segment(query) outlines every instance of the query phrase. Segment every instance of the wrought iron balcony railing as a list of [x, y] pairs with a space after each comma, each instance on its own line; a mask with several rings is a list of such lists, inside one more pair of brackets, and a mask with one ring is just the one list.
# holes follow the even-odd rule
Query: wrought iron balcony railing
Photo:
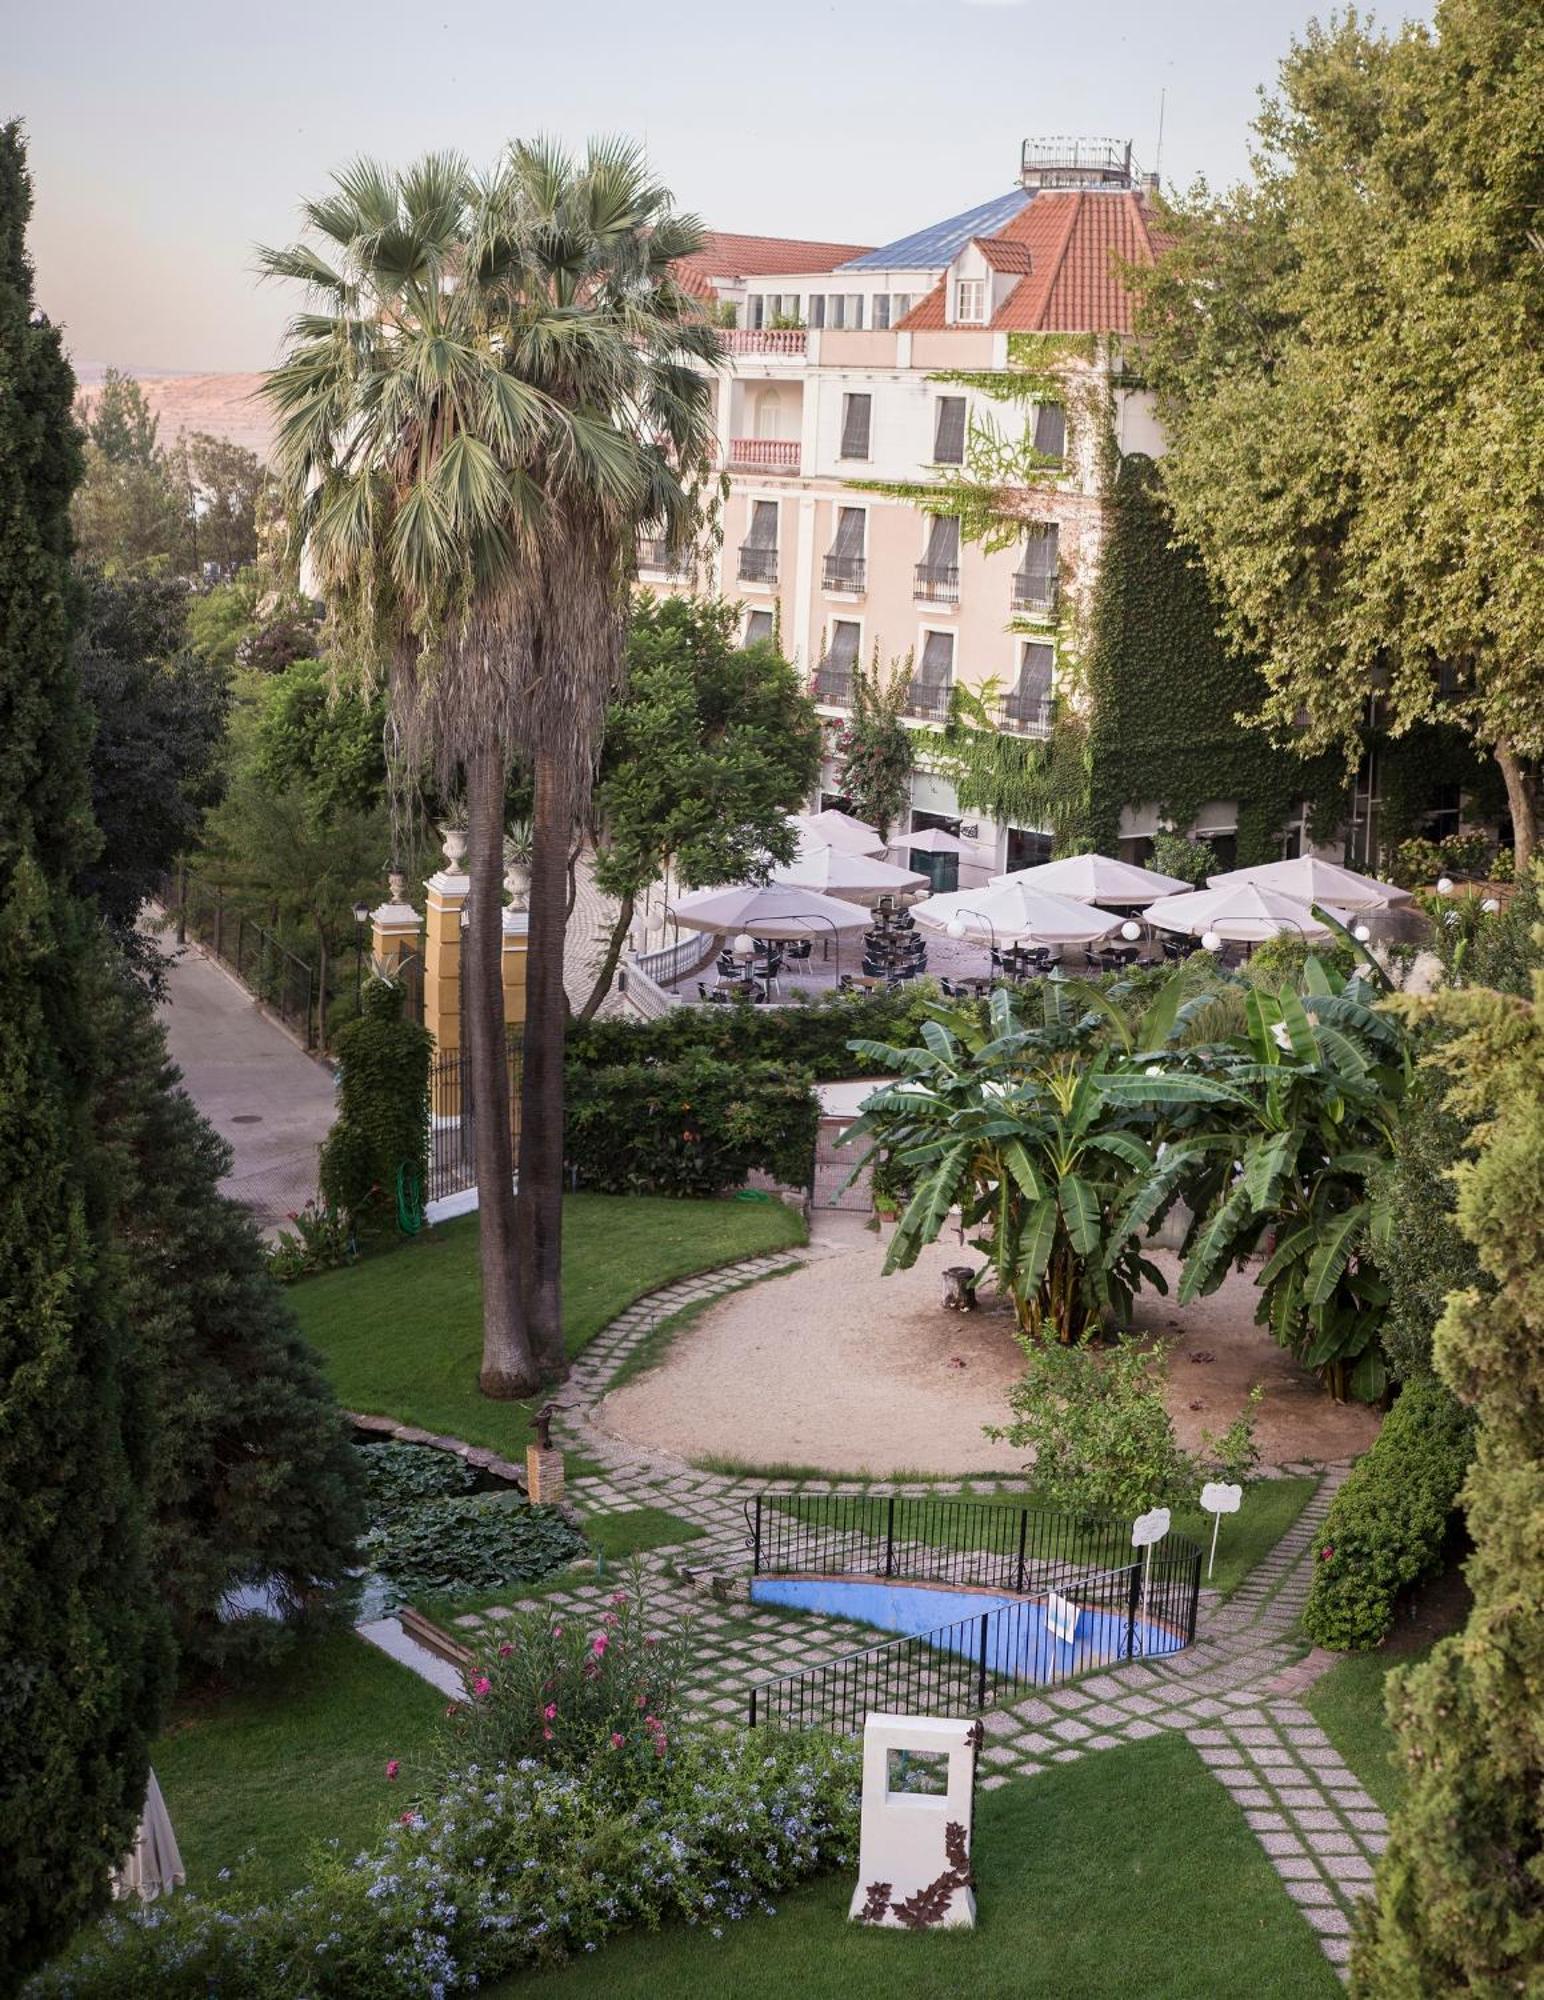
[[917, 599], [934, 603], [954, 604], [960, 600], [960, 573], [958, 566], [923, 563], [916, 564], [915, 573], [914, 595]]
[[939, 721], [946, 719], [949, 711], [952, 680], [928, 681], [913, 679], [909, 686], [905, 712], [913, 717]]
[[816, 700], [832, 706], [850, 707], [853, 677], [851, 668], [821, 662], [817, 667], [812, 681], [812, 691]]
[[1009, 733], [1047, 738], [1051, 733], [1052, 703], [1048, 697], [1011, 694], [1001, 700], [999, 710], [999, 726]]
[[741, 581], [770, 585], [778, 581], [778, 551], [776, 547], [770, 547], [743, 545], [739, 551], [738, 576]]
[[1059, 579], [1055, 576], [1037, 572], [1015, 572], [1012, 589], [1012, 609], [1016, 613], [1049, 615], [1056, 610], [1059, 596]]
[[824, 557], [823, 572], [824, 587], [828, 590], [862, 594], [866, 586], [866, 557], [828, 554]]

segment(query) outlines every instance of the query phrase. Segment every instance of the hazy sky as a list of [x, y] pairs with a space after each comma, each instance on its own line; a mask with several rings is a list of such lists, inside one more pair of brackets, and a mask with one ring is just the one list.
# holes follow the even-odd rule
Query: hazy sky
[[[252, 245], [290, 239], [300, 196], [320, 191], [333, 167], [362, 151], [401, 161], [426, 148], [456, 146], [481, 164], [512, 134], [625, 132], [641, 137], [681, 203], [718, 228], [878, 243], [1011, 187], [1023, 136], [1077, 133], [1131, 138], [1144, 168], [1156, 159], [1160, 91], [1166, 92], [1162, 168], [1166, 183], [1241, 176], [1256, 91], [1319, 4], [1304, 0], [831, 0], [578, 0], [532, 7], [526, 0], [265, 0], [236, 7], [227, 0], [3, 0], [0, 114], [27, 120], [37, 197], [33, 242], [41, 304], [64, 326], [77, 363], [192, 371], [260, 368], [271, 362], [287, 308], [283, 294], [252, 279]], [[1429, 10], [1396, 3], [1383, 18]]]

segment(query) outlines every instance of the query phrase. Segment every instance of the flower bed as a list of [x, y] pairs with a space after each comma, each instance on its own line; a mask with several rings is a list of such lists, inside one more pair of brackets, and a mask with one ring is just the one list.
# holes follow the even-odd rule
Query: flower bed
[[[452, 1706], [451, 1767], [429, 1797], [407, 1806], [374, 1847], [353, 1857], [324, 1852], [311, 1882], [283, 1900], [189, 1894], [106, 1920], [92, 1941], [36, 1984], [35, 1993], [98, 2000], [219, 1993], [226, 2000], [281, 1994], [289, 2000], [368, 1994], [375, 2000], [464, 1992], [520, 1970], [592, 1951], [624, 1928], [675, 1919], [713, 1931], [761, 1909], [789, 1885], [856, 1858], [859, 1763], [855, 1747], [821, 1736], [680, 1736], [673, 1716], [680, 1643], [650, 1634], [641, 1597], [621, 1592], [597, 1629], [568, 1631], [545, 1618], [520, 1621], [469, 1670], [470, 1699]], [[499, 1760], [528, 1742], [535, 1753]]]

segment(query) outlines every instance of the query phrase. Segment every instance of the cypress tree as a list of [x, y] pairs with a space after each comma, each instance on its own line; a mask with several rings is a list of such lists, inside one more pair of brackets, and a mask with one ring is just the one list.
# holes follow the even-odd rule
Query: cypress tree
[[[230, 1150], [183, 1091], [143, 987], [124, 969], [101, 1009], [114, 1060], [100, 1100], [101, 1131], [114, 1152], [119, 1199], [113, 1232], [124, 1254], [123, 1299], [130, 1327], [150, 1373], [157, 1446], [147, 1492], [155, 1585], [170, 1612], [184, 1672], [223, 1668], [268, 1656], [306, 1624], [345, 1616], [351, 1601], [344, 1585], [363, 1523], [363, 1484], [347, 1426], [319, 1363], [303, 1340], [287, 1296], [268, 1272], [261, 1238], [247, 1211], [218, 1190], [231, 1162]], [[244, 1586], [263, 1588], [280, 1617], [222, 1614], [222, 1600]]]
[[24, 237], [32, 200], [20, 127], [0, 126], [0, 1855], [0, 1965], [17, 1977], [57, 1948], [106, 1896], [108, 1868], [128, 1850], [145, 1792], [149, 1744], [167, 1693], [170, 1653], [165, 1618], [149, 1575], [143, 1496], [152, 1458], [148, 1387], [125, 1326], [109, 1223], [115, 1197], [111, 1165], [93, 1130], [101, 1060], [96, 1004], [104, 974], [99, 924], [72, 886], [94, 843], [87, 773], [88, 726], [73, 675], [69, 612], [70, 498], [81, 468], [71, 409], [75, 385], [56, 332], [35, 309]]
[[1376, 1907], [1367, 1916], [1352, 1958], [1352, 1990], [1382, 2000], [1445, 1994], [1534, 1996], [1544, 1991], [1544, 1258], [1544, 972], [1539, 972], [1531, 1002], [1479, 987], [1401, 1003], [1410, 1014], [1433, 1015], [1451, 1034], [1440, 1055], [1452, 1084], [1446, 1107], [1471, 1125], [1467, 1158], [1454, 1173], [1457, 1221], [1487, 1282], [1451, 1292], [1432, 1344], [1437, 1374], [1477, 1415], [1475, 1458], [1462, 1494], [1475, 1551], [1465, 1568], [1475, 1602], [1465, 1630], [1441, 1642], [1422, 1666], [1390, 1677], [1389, 1708], [1409, 1782], [1378, 1869]]

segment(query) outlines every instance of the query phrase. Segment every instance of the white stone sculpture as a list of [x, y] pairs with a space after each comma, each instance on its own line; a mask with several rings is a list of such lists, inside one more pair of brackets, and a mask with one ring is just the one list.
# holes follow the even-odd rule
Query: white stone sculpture
[[850, 1918], [876, 1925], [917, 1929], [973, 1926], [976, 1912], [970, 1859], [975, 1766], [982, 1731], [979, 1721], [872, 1713], [865, 1718], [862, 1791], [859, 1882], [850, 1906]]

